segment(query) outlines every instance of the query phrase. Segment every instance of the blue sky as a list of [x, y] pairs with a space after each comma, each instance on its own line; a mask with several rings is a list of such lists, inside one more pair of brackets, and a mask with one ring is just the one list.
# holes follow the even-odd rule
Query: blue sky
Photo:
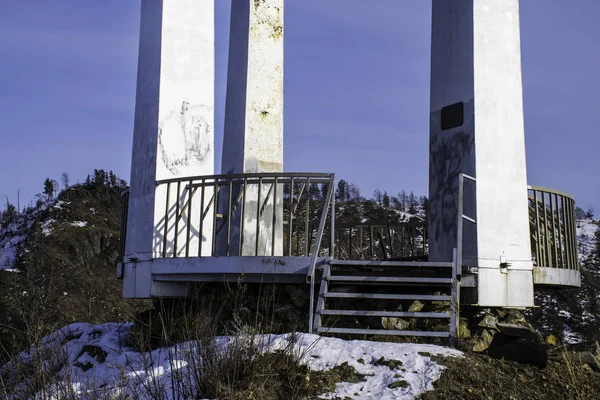
[[[370, 197], [376, 187], [394, 194], [403, 189], [427, 194], [429, 86], [430, 0], [286, 0], [285, 131], [285, 170], [290, 171], [336, 172], [337, 176], [358, 184], [364, 196]], [[57, 180], [66, 171], [74, 184], [96, 168], [111, 169], [129, 181], [135, 93], [140, 0], [22, 0], [3, 4], [0, 21], [0, 200], [3, 205], [7, 196], [15, 204], [20, 189], [22, 206], [42, 190], [42, 182], [47, 176]], [[567, 3], [563, 0], [521, 0], [521, 15], [525, 121], [529, 183], [561, 190], [574, 195], [579, 207], [593, 206], [600, 216], [600, 185], [598, 161], [600, 116], [600, 51], [598, 47], [600, 4], [597, 0], [578, 0]], [[216, 0], [216, 161], [220, 163], [228, 39], [229, 1]]]

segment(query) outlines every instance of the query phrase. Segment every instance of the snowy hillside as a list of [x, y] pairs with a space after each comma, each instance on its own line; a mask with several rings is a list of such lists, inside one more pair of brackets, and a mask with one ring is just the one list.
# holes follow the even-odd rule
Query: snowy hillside
[[598, 225], [600, 221], [595, 221], [591, 219], [579, 219], [576, 223], [576, 227], [577, 238], [579, 250], [579, 259], [580, 261], [589, 256], [593, 248], [594, 242], [594, 236], [597, 229], [599, 229]]
[[14, 221], [8, 224], [4, 228], [0, 228], [0, 270], [13, 270], [19, 251], [23, 250], [23, 246], [26, 238], [27, 233], [32, 226], [49, 207], [59, 207], [54, 200], [41, 201], [37, 207], [28, 209], [16, 216]]

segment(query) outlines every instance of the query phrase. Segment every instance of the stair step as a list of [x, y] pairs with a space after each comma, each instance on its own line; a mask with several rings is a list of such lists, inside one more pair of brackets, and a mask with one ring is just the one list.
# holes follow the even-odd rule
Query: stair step
[[330, 260], [330, 265], [335, 266], [352, 266], [385, 267], [419, 267], [442, 268], [452, 268], [454, 263], [448, 262], [433, 262], [399, 261], [379, 261], [357, 260]]
[[343, 328], [331, 328], [321, 327], [317, 329], [318, 333], [328, 333], [349, 334], [372, 335], [382, 335], [405, 336], [412, 336], [435, 337], [441, 337], [446, 338], [450, 336], [449, 332], [420, 331], [389, 330], [377, 329], [365, 329]]
[[326, 309], [321, 311], [321, 315], [353, 316], [362, 316], [385, 317], [415, 318], [450, 318], [450, 313], [444, 312], [440, 313], [432, 312], [403, 312], [395, 311], [357, 310], [344, 310]]
[[327, 281], [344, 282], [363, 282], [367, 283], [371, 282], [400, 283], [408, 283], [431, 284], [452, 284], [452, 278], [434, 278], [412, 277], [400, 277], [364, 276], [330, 275]]
[[324, 298], [349, 298], [372, 299], [397, 300], [412, 300], [435, 301], [450, 301], [452, 296], [444, 295], [422, 295], [400, 294], [386, 294], [364, 293], [349, 293], [329, 292], [324, 294]]

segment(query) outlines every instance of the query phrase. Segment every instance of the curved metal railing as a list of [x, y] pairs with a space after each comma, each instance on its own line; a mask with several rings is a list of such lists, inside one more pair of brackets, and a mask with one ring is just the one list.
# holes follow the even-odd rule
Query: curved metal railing
[[[528, 186], [528, 192], [532, 258], [535, 266], [539, 268], [557, 269], [574, 272], [578, 278], [579, 269], [576, 233], [575, 202], [571, 196], [563, 192], [535, 186]], [[567, 282], [560, 282], [555, 279], [550, 282], [537, 282], [535, 283], [562, 284], [571, 285]]]

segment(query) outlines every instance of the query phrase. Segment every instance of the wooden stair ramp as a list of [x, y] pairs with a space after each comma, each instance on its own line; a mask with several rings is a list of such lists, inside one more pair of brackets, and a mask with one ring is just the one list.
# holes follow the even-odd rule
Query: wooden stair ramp
[[[455, 263], [426, 262], [376, 261], [332, 260], [324, 266], [313, 325], [318, 333], [324, 334], [407, 336], [448, 338], [451, 345], [455, 345], [459, 291]], [[386, 318], [390, 321], [401, 318], [381, 329], [374, 329], [364, 324], [357, 324], [356, 319]], [[447, 320], [447, 329], [443, 331], [434, 326], [434, 330], [427, 330], [432, 320]], [[396, 329], [399, 324], [404, 326], [400, 329]], [[417, 325], [422, 329], [414, 329]]]

